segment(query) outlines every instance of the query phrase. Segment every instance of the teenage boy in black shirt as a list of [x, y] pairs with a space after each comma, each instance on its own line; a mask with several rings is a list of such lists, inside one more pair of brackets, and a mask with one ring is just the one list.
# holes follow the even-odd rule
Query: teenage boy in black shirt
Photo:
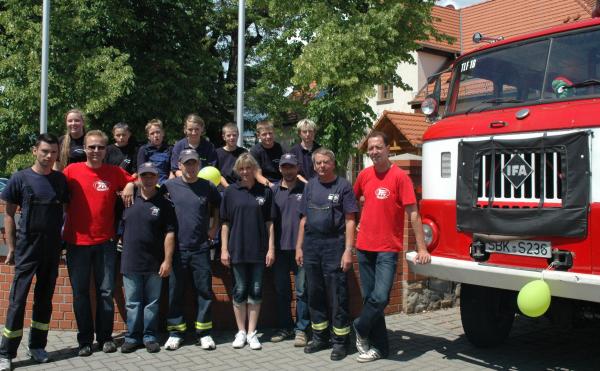
[[282, 146], [274, 140], [274, 129], [273, 124], [269, 121], [262, 121], [256, 124], [256, 129], [260, 142], [254, 145], [250, 150], [250, 154], [255, 158], [259, 165], [259, 169], [256, 175], [256, 181], [269, 187], [275, 182], [281, 180], [281, 174], [279, 170], [279, 161], [283, 153]]

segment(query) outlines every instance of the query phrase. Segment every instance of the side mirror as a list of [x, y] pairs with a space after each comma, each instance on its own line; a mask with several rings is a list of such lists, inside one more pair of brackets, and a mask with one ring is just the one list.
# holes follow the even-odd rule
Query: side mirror
[[421, 110], [430, 120], [436, 117], [439, 109], [439, 104], [438, 100], [436, 100], [433, 95], [428, 95], [426, 99], [421, 103]]

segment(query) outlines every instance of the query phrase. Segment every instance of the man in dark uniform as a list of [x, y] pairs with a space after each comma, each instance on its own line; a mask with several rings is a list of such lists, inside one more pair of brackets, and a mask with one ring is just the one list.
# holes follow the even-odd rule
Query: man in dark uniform
[[[58, 273], [61, 245], [61, 228], [63, 221], [63, 206], [68, 200], [68, 190], [65, 177], [62, 173], [51, 170], [58, 156], [58, 140], [54, 135], [40, 134], [33, 148], [35, 162], [32, 167], [18, 172], [12, 176], [1, 196], [6, 202], [5, 223], [8, 251], [5, 263], [9, 265], [15, 265], [15, 271], [9, 299], [9, 305], [0, 348], [0, 370], [11, 370], [11, 359], [15, 357], [22, 337], [24, 315], [27, 297], [34, 274], [37, 279], [34, 291], [34, 301], [29, 342], [29, 354], [34, 361], [41, 363], [48, 362], [49, 358], [45, 349], [52, 309], [52, 298]], [[22, 208], [18, 232], [15, 227], [15, 213], [18, 206]]]
[[350, 332], [350, 324], [348, 302], [347, 271], [351, 268], [355, 226], [355, 214], [359, 209], [350, 183], [335, 174], [335, 157], [332, 151], [320, 147], [313, 153], [313, 162], [317, 176], [310, 179], [304, 190], [300, 207], [301, 218], [296, 249], [297, 264], [304, 267], [306, 273], [309, 308], [313, 339], [304, 349], [305, 353], [312, 353], [328, 348], [330, 335], [333, 346], [331, 360], [342, 360], [347, 354], [348, 336]]
[[170, 275], [173, 254], [175, 246], [175, 238], [176, 220], [172, 204], [157, 189], [159, 174], [158, 170], [151, 161], [140, 165], [137, 170], [140, 180], [140, 186], [133, 205], [125, 210], [123, 216], [123, 237], [124, 249], [122, 255], [121, 268], [125, 290], [127, 314], [127, 333], [121, 349], [121, 353], [129, 353], [134, 351], [143, 344], [148, 352], [153, 353], [160, 351], [160, 346], [157, 341], [159, 301], [163, 279]]
[[[294, 154], [289, 153], [282, 156], [279, 163], [279, 168], [282, 174], [282, 181], [273, 185], [273, 194], [275, 210], [275, 236], [276, 258], [273, 268], [275, 289], [277, 304], [277, 313], [279, 328], [271, 338], [271, 342], [279, 342], [295, 334], [294, 347], [306, 347], [307, 339], [306, 333], [309, 323], [309, 317], [307, 300], [305, 292], [305, 273], [303, 267], [298, 267], [294, 257], [300, 219], [298, 208], [306, 184], [298, 179], [298, 160]], [[290, 272], [294, 272], [295, 278], [296, 304], [296, 320], [295, 325], [292, 319], [290, 305], [292, 300]]]
[[[197, 177], [200, 167], [199, 154], [193, 149], [183, 149], [179, 155], [179, 168], [182, 174], [181, 176], [167, 181], [163, 186], [174, 205], [177, 219], [177, 247], [173, 259], [172, 272], [169, 279], [169, 311], [167, 321], [167, 330], [171, 333], [165, 345], [166, 350], [177, 350], [183, 342], [183, 336], [187, 328], [183, 315], [183, 298], [185, 282], [187, 272], [191, 272], [198, 307], [195, 325], [198, 338], [197, 344], [207, 351], [217, 348], [211, 336], [212, 324], [211, 316], [212, 292], [212, 277], [210, 263], [210, 240], [214, 239], [219, 227], [219, 210], [221, 197], [216, 187], [208, 181]], [[213, 220], [213, 226], [209, 226], [211, 216]]]

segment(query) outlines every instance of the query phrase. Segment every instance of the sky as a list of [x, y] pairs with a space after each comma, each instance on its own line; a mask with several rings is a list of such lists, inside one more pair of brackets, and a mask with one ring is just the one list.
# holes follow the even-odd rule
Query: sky
[[451, 4], [455, 6], [455, 8], [459, 8], [479, 3], [486, 1], [484, 0], [438, 0], [440, 1], [436, 1], [436, 4], [441, 6], [445, 6]]

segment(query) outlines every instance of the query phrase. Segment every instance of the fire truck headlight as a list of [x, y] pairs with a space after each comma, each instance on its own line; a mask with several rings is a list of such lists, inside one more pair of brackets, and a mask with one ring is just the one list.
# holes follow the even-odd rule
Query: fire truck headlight
[[437, 242], [439, 236], [438, 227], [432, 220], [424, 218], [422, 222], [425, 243], [428, 249], [434, 248]]

